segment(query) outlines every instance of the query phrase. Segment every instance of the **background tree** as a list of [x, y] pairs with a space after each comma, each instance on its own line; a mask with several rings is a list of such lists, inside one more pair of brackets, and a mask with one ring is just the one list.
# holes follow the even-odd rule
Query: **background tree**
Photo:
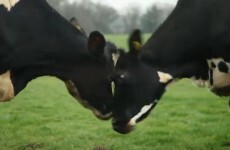
[[133, 29], [138, 28], [140, 28], [140, 11], [138, 7], [133, 7], [135, 6], [128, 8], [127, 12], [123, 15], [121, 17], [123, 22], [124, 28], [124, 32], [126, 33], [130, 33]]
[[158, 5], [154, 5], [147, 9], [147, 11], [142, 14], [139, 7], [131, 6], [122, 14], [113, 8], [109, 6], [94, 3], [90, 0], [75, 1], [71, 3], [66, 0], [47, 0], [50, 4], [53, 7], [62, 15], [68, 20], [73, 17], [76, 17], [79, 22], [81, 26], [86, 32], [88, 35], [92, 30], [97, 30], [101, 32], [106, 34], [117, 33], [129, 33], [135, 28], [140, 28], [143, 32], [148, 33], [152, 33], [159, 26], [172, 10], [173, 6], [169, 5], [168, 6], [160, 7]]

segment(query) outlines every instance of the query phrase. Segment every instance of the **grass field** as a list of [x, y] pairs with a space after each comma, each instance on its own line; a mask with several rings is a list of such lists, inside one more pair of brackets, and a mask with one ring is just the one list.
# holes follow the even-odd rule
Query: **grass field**
[[[83, 108], [78, 102], [68, 95], [67, 91], [63, 83], [54, 78], [48, 77], [44, 77], [35, 80], [28, 85], [26, 89], [22, 92], [12, 101], [8, 103], [0, 103], [0, 150], [230, 150], [230, 111], [227, 98], [220, 98], [215, 96], [206, 89], [201, 89], [196, 87], [188, 80], [181, 81], [170, 87], [156, 108], [152, 112], [148, 118], [137, 126], [135, 131], [127, 135], [120, 135], [112, 130], [111, 121], [101, 121], [95, 118], [91, 112]], [[107, 36], [108, 39], [113, 39], [123, 47], [126, 47], [126, 41], [125, 36]], [[125, 41], [121, 41], [123, 38]]]

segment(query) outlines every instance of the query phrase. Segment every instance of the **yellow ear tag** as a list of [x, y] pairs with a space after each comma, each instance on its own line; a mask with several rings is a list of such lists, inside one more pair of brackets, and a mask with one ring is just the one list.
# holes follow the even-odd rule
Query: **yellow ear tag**
[[81, 31], [81, 27], [78, 25], [74, 26], [79, 30]]
[[133, 45], [135, 49], [139, 51], [141, 48], [141, 44], [138, 42], [133, 42]]

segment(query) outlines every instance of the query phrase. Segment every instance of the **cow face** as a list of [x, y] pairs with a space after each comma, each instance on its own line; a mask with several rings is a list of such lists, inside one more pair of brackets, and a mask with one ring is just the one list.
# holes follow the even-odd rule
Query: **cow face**
[[108, 44], [105, 49], [106, 42], [104, 36], [98, 32], [91, 32], [88, 42], [88, 50], [91, 54], [91, 58], [86, 62], [80, 64], [77, 68], [76, 73], [73, 70], [74, 77], [71, 77], [71, 80], [65, 80], [66, 86], [70, 94], [74, 97], [85, 107], [93, 111], [94, 114], [100, 119], [109, 119], [111, 115], [111, 111], [110, 107], [112, 100], [111, 77], [114, 67], [112, 62], [105, 53], [111, 49], [114, 49], [114, 44], [111, 48]]
[[160, 75], [157, 70], [141, 61], [139, 57], [139, 52], [141, 43], [140, 32], [139, 30], [136, 30], [130, 38], [129, 42], [130, 52], [128, 53], [121, 53], [116, 65], [115, 70], [116, 68], [116, 74], [114, 77], [115, 89], [114, 94], [113, 117], [113, 126], [114, 130], [122, 134], [127, 133], [133, 130], [135, 124], [140, 121], [144, 119], [150, 112], [154, 107], [164, 91], [165, 83], [160, 82]]

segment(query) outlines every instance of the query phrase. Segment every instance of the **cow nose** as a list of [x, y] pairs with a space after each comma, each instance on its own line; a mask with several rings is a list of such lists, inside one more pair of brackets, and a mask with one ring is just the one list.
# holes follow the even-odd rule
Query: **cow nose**
[[114, 119], [112, 125], [113, 123], [113, 130], [114, 130], [119, 133], [122, 134], [126, 134], [134, 130], [134, 126], [126, 122], [122, 121], [116, 121]]

